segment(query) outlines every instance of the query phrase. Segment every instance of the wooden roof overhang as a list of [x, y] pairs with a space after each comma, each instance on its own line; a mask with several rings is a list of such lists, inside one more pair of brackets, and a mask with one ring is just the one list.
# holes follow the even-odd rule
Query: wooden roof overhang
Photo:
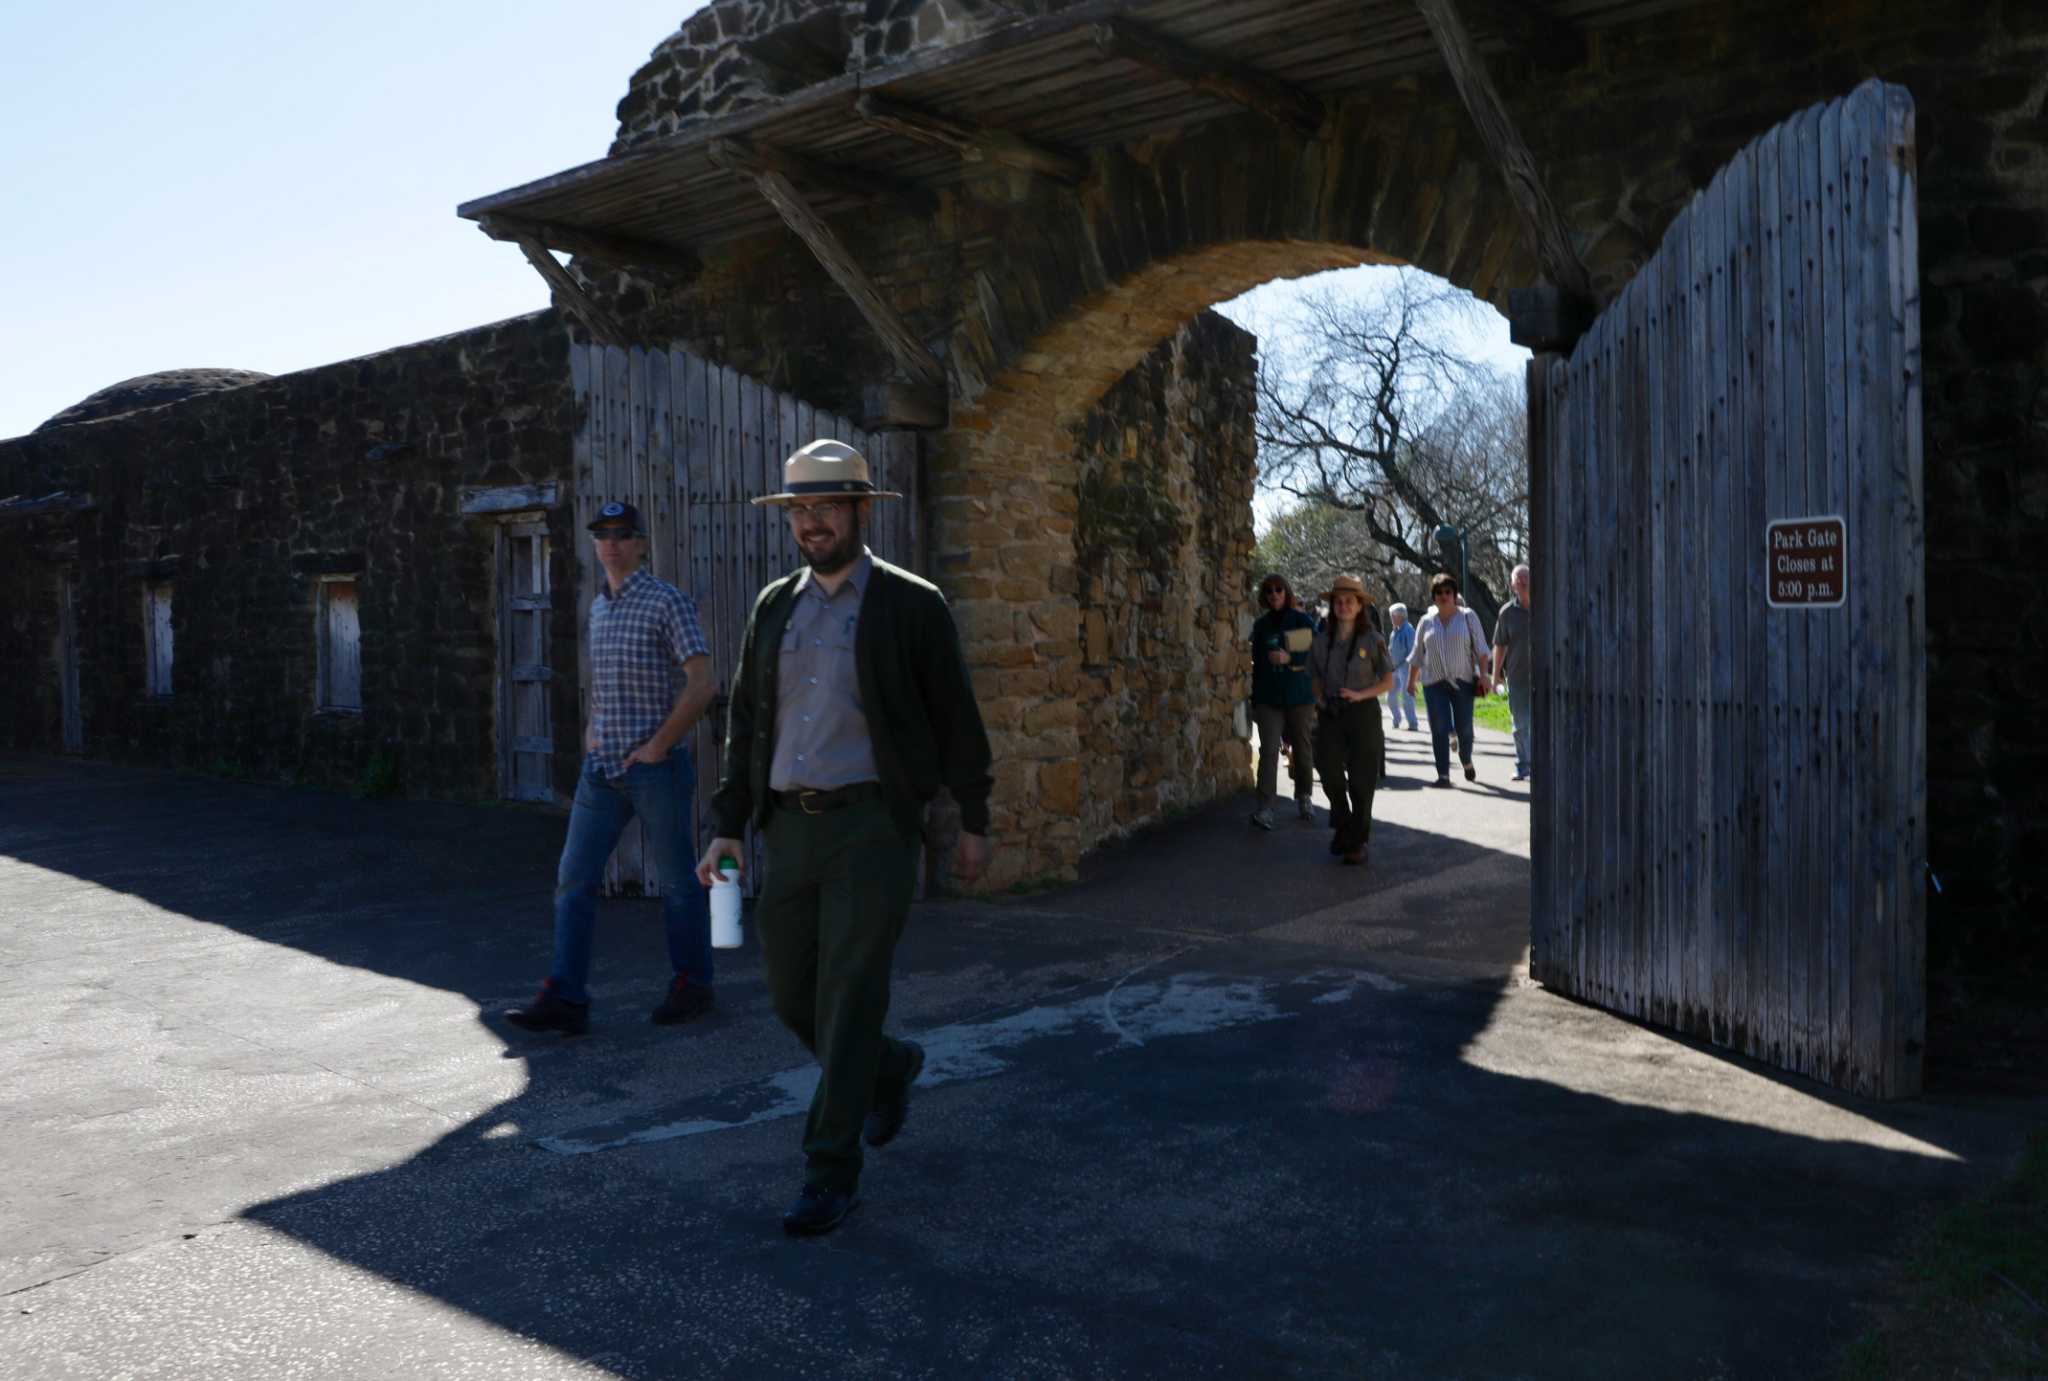
[[[803, 88], [774, 103], [695, 123], [632, 150], [460, 204], [458, 215], [481, 222], [490, 234], [627, 264], [687, 266], [697, 250], [783, 227], [786, 218], [726, 156], [735, 146], [781, 160], [816, 212], [828, 218], [889, 197], [914, 206], [921, 193], [976, 175], [957, 149], [910, 138], [856, 112], [861, 98], [1001, 135], [1059, 160], [1243, 111], [1246, 93], [1229, 87], [1231, 74], [1321, 99], [1401, 74], [1443, 70], [1444, 57], [1413, 0], [1086, 0], [1057, 14], [1013, 24], [967, 41]], [[1699, 0], [1461, 0], [1479, 52], [1516, 47], [1568, 63], [1579, 32], [1696, 4]], [[1102, 32], [1119, 24], [1213, 62], [1224, 81], [1197, 82], [1190, 73], [1132, 59]]]

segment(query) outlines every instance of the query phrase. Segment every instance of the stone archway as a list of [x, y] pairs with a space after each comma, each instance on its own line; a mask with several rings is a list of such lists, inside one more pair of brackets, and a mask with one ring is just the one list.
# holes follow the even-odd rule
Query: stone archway
[[[1253, 451], [1227, 455], [1229, 411], [1248, 425], [1254, 402], [1219, 374], [1205, 380], [1212, 415], [1197, 428], [1175, 419], [1200, 403], [1171, 397], [1173, 384], [1229, 348], [1212, 327], [1197, 351], [1178, 335], [1206, 308], [1267, 281], [1370, 263], [1414, 263], [1484, 298], [1527, 271], [1508, 199], [1460, 144], [1469, 135], [1436, 98], [1411, 88], [1404, 100], [1342, 109], [1323, 139], [1292, 138], [1257, 120], [1238, 121], [1130, 152], [1052, 214], [1018, 218], [969, 282], [949, 356], [957, 385], [948, 429], [938, 438], [931, 487], [935, 575], [956, 603], [967, 656], [982, 682], [1001, 775], [992, 808], [1011, 855], [995, 882], [1072, 876], [1082, 854], [1109, 837], [1244, 785], [1244, 749], [1229, 736], [1230, 706], [1242, 687], [1241, 643], [1249, 615]], [[1115, 396], [1164, 341], [1170, 341], [1164, 416], [1187, 444], [1160, 451], [1186, 460], [1149, 467], [1146, 439], [1099, 436], [1123, 411]], [[1141, 743], [1126, 742], [1134, 720], [1151, 724]]]

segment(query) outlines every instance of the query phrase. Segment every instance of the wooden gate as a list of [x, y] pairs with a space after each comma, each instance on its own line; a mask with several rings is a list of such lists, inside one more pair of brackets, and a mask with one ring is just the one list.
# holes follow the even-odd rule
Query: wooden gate
[[1661, 248], [1568, 358], [1539, 358], [1531, 367], [1537, 694], [1531, 969], [1548, 987], [1863, 1094], [1907, 1097], [1920, 1088], [1925, 1019], [1925, 804], [1922, 460], [1913, 107], [1904, 90], [1871, 81], [1843, 100], [1806, 111], [1744, 150], [1676, 220]]
[[[752, 506], [750, 498], [781, 490], [781, 464], [790, 452], [818, 437], [836, 438], [862, 451], [877, 486], [905, 496], [875, 503], [868, 544], [877, 555], [912, 570], [924, 569], [917, 436], [909, 432], [866, 432], [844, 419], [681, 350], [572, 345], [572, 382], [583, 416], [576, 435], [575, 463], [580, 685], [588, 687], [587, 614], [603, 574], [582, 531], [598, 504], [613, 498], [636, 503], [649, 527], [649, 568], [695, 598], [720, 684], [720, 697], [692, 737], [698, 781], [693, 837], [700, 847], [708, 841], [706, 809], [718, 777], [726, 695], [747, 616], [761, 587], [801, 564], [779, 510]], [[652, 894], [659, 882], [651, 859], [643, 856], [637, 821], [622, 839], [608, 872], [607, 891]], [[761, 871], [757, 842], [746, 873], [750, 890]]]

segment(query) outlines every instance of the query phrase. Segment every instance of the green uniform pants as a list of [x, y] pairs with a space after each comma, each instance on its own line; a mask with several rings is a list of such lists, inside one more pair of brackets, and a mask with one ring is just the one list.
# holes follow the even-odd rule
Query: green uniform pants
[[910, 1048], [882, 1033], [890, 998], [890, 969], [915, 888], [918, 844], [902, 835], [879, 796], [812, 815], [790, 807], [772, 810], [764, 832], [767, 857], [756, 912], [766, 979], [778, 1017], [817, 1058], [822, 1070], [804, 1132], [808, 1183], [850, 1192], [856, 1187], [862, 1165], [862, 1123], [878, 1093], [899, 1090], [912, 1065]]
[[1318, 772], [1329, 804], [1335, 844], [1339, 853], [1354, 852], [1367, 843], [1371, 830], [1373, 801], [1385, 754], [1384, 727], [1378, 716], [1380, 703], [1377, 699], [1344, 703], [1341, 709], [1323, 708], [1319, 712], [1315, 738]]

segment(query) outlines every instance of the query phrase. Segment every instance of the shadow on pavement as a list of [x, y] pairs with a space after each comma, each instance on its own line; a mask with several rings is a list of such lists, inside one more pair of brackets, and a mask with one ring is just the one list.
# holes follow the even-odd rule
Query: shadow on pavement
[[[1935, 1103], [1868, 1106], [1547, 996], [1520, 977], [1526, 934], [1526, 861], [1474, 842], [1381, 822], [1365, 871], [1333, 865], [1319, 825], [1248, 831], [1247, 796], [1099, 854], [1077, 886], [1000, 903], [921, 905], [903, 949], [898, 1009], [911, 1030], [968, 1025], [1032, 1006], [1112, 1011], [1137, 974], [1179, 975], [1197, 994], [1237, 985], [1271, 1009], [1257, 1021], [1129, 1035], [1069, 1026], [1021, 1043], [998, 1075], [922, 1089], [903, 1140], [871, 1158], [862, 1213], [833, 1239], [789, 1242], [775, 1220], [798, 1175], [800, 1123], [786, 1119], [576, 1156], [541, 1149], [535, 1139], [633, 1113], [680, 1118], [725, 1087], [803, 1063], [768, 1011], [750, 943], [721, 977], [721, 1017], [680, 1033], [645, 1024], [663, 968], [654, 903], [606, 904], [598, 950], [599, 1031], [585, 1041], [536, 1040], [505, 1028], [494, 1009], [527, 993], [546, 967], [548, 899], [562, 818], [525, 810], [344, 798], [45, 759], [0, 758], [0, 853], [38, 870], [66, 927], [0, 952], [59, 989], [65, 958], [108, 975], [97, 992], [64, 992], [48, 1021], [80, 1021], [116, 998], [155, 1015], [170, 1060], [203, 1022], [282, 1063], [309, 1061], [358, 1083], [310, 1112], [289, 1097], [216, 1149], [243, 1219], [367, 1273], [320, 1284], [346, 1301], [384, 1281], [614, 1375], [1806, 1375], [1862, 1325], [1858, 1310], [1911, 1205], [1959, 1193], [2015, 1138], [2010, 1112]], [[146, 1134], [82, 1132], [95, 1113], [74, 1091], [30, 1135], [76, 1169], [167, 1153]], [[291, 1343], [309, 1311], [293, 1287], [224, 1279], [194, 1257], [156, 1285], [170, 1297], [235, 1287], [243, 1314]], [[497, 1072], [450, 1063], [462, 1018], [455, 993], [507, 1056]], [[342, 1356], [398, 1365], [441, 1325], [416, 1323], [417, 1335], [347, 1342]], [[81, 882], [132, 896], [169, 915], [97, 921]], [[135, 1198], [130, 1230], [163, 1232]], [[227, 945], [225, 931], [279, 948]]]

